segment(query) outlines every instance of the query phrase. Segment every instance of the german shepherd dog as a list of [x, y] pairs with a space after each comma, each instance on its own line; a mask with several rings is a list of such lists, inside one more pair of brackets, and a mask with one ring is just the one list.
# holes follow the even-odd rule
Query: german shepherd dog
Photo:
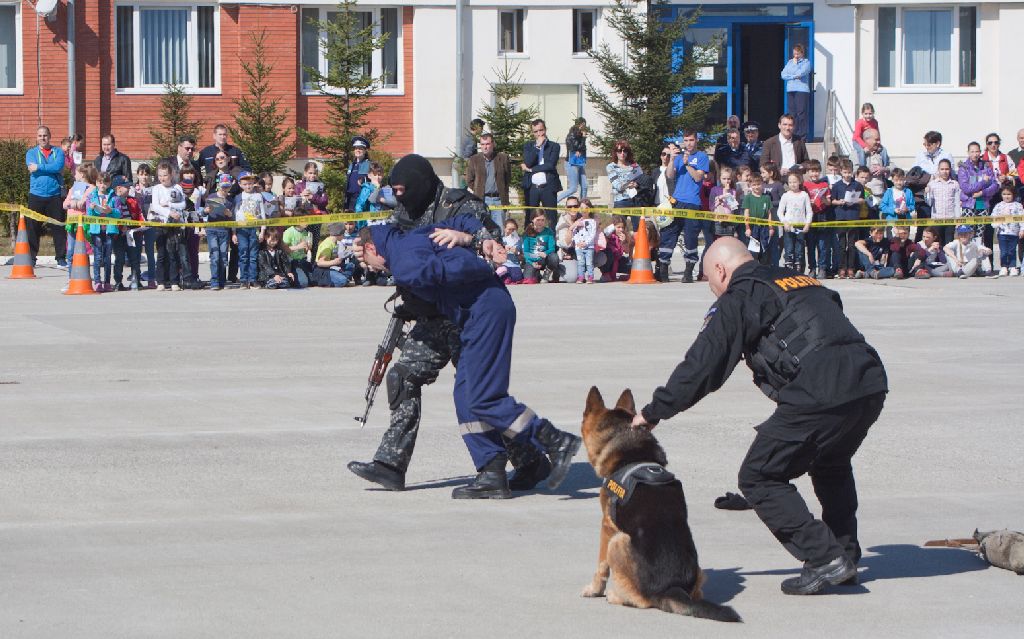
[[[599, 494], [602, 512], [598, 565], [592, 581], [581, 593], [585, 597], [604, 596], [610, 572], [615, 572], [614, 588], [606, 594], [609, 603], [641, 608], [657, 608], [667, 612], [721, 621], [738, 622], [740, 618], [733, 608], [703, 601], [701, 589], [705, 576], [699, 566], [697, 553], [687, 521], [687, 509], [681, 483], [653, 464], [663, 467], [668, 462], [665, 453], [648, 429], [630, 427], [637, 409], [630, 389], [624, 390], [613, 409], [608, 409], [599, 390], [592, 386], [588, 396], [582, 424], [582, 434], [592, 468], [606, 481]], [[638, 463], [647, 463], [647, 468], [670, 479], [667, 483], [638, 483], [629, 490], [625, 500], [627, 481], [620, 484], [608, 479]]]

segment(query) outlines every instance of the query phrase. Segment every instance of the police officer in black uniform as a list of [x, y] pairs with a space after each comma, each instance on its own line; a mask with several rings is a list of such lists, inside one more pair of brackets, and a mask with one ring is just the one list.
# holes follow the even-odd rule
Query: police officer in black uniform
[[[720, 238], [704, 256], [704, 269], [717, 300], [705, 316], [703, 327], [685, 357], [634, 420], [634, 427], [650, 427], [687, 409], [724, 384], [742, 357], [753, 372], [755, 384], [779, 405], [773, 415], [756, 428], [758, 432], [739, 471], [739, 487], [759, 517], [791, 554], [805, 563], [801, 575], [781, 582], [785, 594], [813, 594], [827, 584], [857, 584], [856, 565], [862, 553], [857, 538], [857, 497], [851, 459], [881, 411], [888, 388], [885, 370], [879, 356], [844, 315], [839, 294], [793, 270], [759, 265], [736, 238]], [[815, 519], [790, 481], [808, 472], [822, 508], [821, 520]]]
[[[371, 462], [351, 461], [347, 467], [358, 476], [392, 490], [404, 490], [405, 476], [414, 448], [421, 416], [421, 388], [434, 382], [442, 369], [451, 361], [457, 365], [459, 353], [459, 328], [438, 312], [434, 306], [399, 287], [402, 303], [395, 309], [404, 319], [416, 321], [406, 339], [397, 362], [392, 365], [385, 378], [391, 414], [390, 424]], [[445, 188], [428, 161], [420, 155], [411, 154], [405, 156], [394, 165], [389, 179], [398, 204], [390, 222], [405, 230], [433, 224], [457, 215], [468, 214], [480, 219], [485, 227], [473, 238], [463, 238], [480, 249], [500, 234], [485, 203], [465, 190]], [[511, 490], [529, 490], [548, 477], [551, 467], [546, 456], [531, 444], [506, 442], [508, 458], [517, 472], [508, 480]], [[487, 497], [487, 487], [472, 485], [456, 489], [453, 496], [461, 498]], [[361, 258], [361, 247], [353, 247], [357, 258]], [[445, 231], [451, 237], [461, 235], [453, 231]]]

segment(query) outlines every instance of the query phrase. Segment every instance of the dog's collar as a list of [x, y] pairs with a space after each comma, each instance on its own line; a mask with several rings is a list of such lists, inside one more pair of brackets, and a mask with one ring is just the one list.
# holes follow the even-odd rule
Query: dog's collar
[[613, 498], [611, 505], [613, 512], [617, 504], [625, 504], [631, 497], [637, 484], [661, 485], [670, 483], [676, 480], [675, 476], [661, 465], [653, 462], [637, 462], [624, 466], [602, 481], [602, 485]]

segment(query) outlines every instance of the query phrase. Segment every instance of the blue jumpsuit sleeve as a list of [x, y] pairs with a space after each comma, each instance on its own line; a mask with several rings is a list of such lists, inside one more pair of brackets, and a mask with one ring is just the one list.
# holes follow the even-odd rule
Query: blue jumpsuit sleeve
[[465, 214], [460, 214], [441, 221], [436, 226], [440, 228], [447, 228], [466, 233], [475, 236], [484, 226], [476, 216]]

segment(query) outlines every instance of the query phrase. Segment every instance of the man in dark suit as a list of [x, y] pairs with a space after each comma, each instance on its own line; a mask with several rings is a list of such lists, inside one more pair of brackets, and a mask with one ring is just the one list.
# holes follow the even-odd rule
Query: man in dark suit
[[116, 149], [115, 137], [111, 134], [106, 134], [101, 139], [101, 154], [97, 156], [94, 165], [99, 171], [107, 173], [110, 177], [121, 176], [130, 182], [133, 180], [133, 172], [130, 158]]
[[[561, 182], [557, 172], [557, 166], [560, 154], [560, 145], [548, 139], [546, 135], [546, 125], [543, 119], [535, 119], [531, 124], [535, 142], [524, 144], [522, 168], [523, 172], [522, 186], [527, 206], [556, 206], [557, 195], [561, 188]], [[556, 225], [557, 217], [554, 209], [548, 209], [545, 213], [552, 228]]]
[[196, 139], [190, 135], [186, 134], [179, 137], [178, 142], [177, 153], [174, 157], [165, 158], [164, 161], [170, 163], [176, 174], [180, 174], [181, 170], [187, 166], [189, 166], [195, 170], [197, 178], [202, 176], [202, 165], [195, 158], [194, 154], [196, 147]]
[[805, 163], [809, 158], [804, 141], [794, 135], [794, 117], [787, 113], [779, 117], [779, 134], [766, 140], [763, 147], [763, 153], [761, 159], [761, 166], [767, 162], [774, 162], [779, 168], [782, 175], [787, 175], [791, 167]]

